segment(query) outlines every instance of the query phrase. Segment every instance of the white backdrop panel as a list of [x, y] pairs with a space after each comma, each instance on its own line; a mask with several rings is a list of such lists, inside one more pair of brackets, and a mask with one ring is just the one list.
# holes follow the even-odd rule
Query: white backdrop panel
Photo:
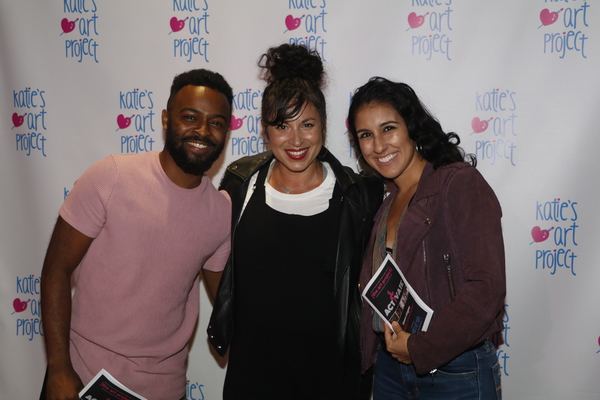
[[[286, 41], [304, 43], [320, 52], [328, 70], [328, 146], [346, 165], [357, 166], [344, 123], [353, 90], [375, 74], [410, 84], [447, 130], [459, 133], [466, 151], [478, 155], [478, 167], [495, 190], [503, 206], [508, 285], [506, 304], [505, 344], [499, 351], [503, 375], [504, 396], [508, 399], [600, 399], [600, 386], [595, 376], [600, 367], [600, 323], [598, 318], [600, 271], [597, 267], [600, 218], [595, 200], [600, 193], [598, 167], [600, 86], [599, 71], [600, 6], [592, 0], [490, 0], [473, 2], [450, 0], [259, 0], [165, 0], [149, 2], [141, 0], [0, 0], [0, 288], [0, 399], [37, 398], [45, 367], [39, 305], [39, 279], [45, 251], [58, 209], [75, 180], [89, 165], [110, 153], [126, 153], [162, 149], [163, 137], [160, 120], [173, 76], [188, 69], [203, 67], [221, 72], [235, 91], [233, 127], [223, 156], [209, 174], [217, 185], [226, 165], [237, 158], [264, 150], [259, 128], [260, 100], [264, 86], [255, 63], [266, 48]], [[204, 333], [212, 307], [203, 291], [198, 329], [192, 343], [188, 369], [188, 399], [219, 399], [226, 365], [211, 352]]]

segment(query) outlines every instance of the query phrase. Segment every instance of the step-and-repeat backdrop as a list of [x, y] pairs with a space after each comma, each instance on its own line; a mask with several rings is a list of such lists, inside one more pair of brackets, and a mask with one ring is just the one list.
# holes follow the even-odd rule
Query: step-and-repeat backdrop
[[[41, 265], [58, 209], [77, 178], [90, 164], [111, 153], [135, 153], [163, 149], [163, 136], [160, 119], [174, 74], [200, 67], [222, 72], [234, 89], [234, 116], [224, 156], [210, 172], [216, 185], [226, 165], [237, 158], [265, 150], [260, 130], [260, 102], [264, 87], [255, 62], [268, 47], [285, 42], [305, 44], [322, 55], [328, 74], [328, 146], [347, 166], [357, 165], [344, 120], [353, 90], [374, 74], [409, 83], [447, 130], [459, 133], [465, 150], [478, 156], [480, 170], [495, 190], [503, 206], [508, 278], [504, 337], [506, 344], [499, 349], [505, 399], [600, 399], [600, 324], [599, 179], [598, 153], [600, 146], [600, 4], [593, 0], [343, 0], [51, 0], [1, 0], [0, 11], [0, 399], [37, 399], [45, 367], [39, 296]], [[226, 365], [209, 350], [205, 332], [211, 305], [203, 293], [200, 319], [189, 358], [187, 400], [220, 399]]]

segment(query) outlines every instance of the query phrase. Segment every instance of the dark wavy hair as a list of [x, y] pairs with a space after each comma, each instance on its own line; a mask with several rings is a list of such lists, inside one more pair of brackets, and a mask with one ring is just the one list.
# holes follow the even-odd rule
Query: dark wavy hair
[[357, 112], [364, 106], [374, 104], [387, 104], [393, 107], [396, 111], [405, 121], [410, 138], [416, 145], [417, 150], [421, 157], [432, 163], [435, 169], [454, 162], [466, 161], [475, 167], [476, 163], [475, 155], [470, 154], [466, 155], [460, 146], [460, 137], [454, 132], [445, 133], [437, 120], [421, 102], [412, 88], [404, 83], [396, 83], [381, 77], [373, 77], [364, 85], [356, 90], [353, 96], [349, 110], [348, 121], [348, 127], [356, 144], [358, 154], [360, 154], [355, 122]]
[[287, 120], [295, 118], [309, 102], [315, 107], [320, 117], [324, 140], [325, 136], [327, 119], [326, 112], [326, 101], [321, 88], [324, 84], [325, 74], [322, 60], [317, 52], [309, 50], [306, 46], [293, 44], [283, 44], [276, 47], [269, 48], [266, 53], [261, 56], [258, 62], [258, 66], [263, 69], [261, 76], [267, 83], [262, 99], [261, 112], [265, 126], [279, 126]]
[[180, 74], [175, 77], [171, 85], [170, 94], [167, 104], [167, 109], [170, 110], [174, 100], [179, 91], [184, 87], [188, 85], [197, 86], [204, 86], [222, 93], [227, 99], [231, 110], [232, 108], [233, 92], [231, 87], [221, 74], [205, 69], [195, 69]]

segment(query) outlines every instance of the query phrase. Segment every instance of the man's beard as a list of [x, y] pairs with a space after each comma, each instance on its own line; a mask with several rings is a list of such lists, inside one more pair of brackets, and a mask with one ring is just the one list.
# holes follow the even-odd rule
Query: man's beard
[[[219, 157], [223, 150], [225, 145], [224, 141], [219, 143], [197, 135], [193, 135], [179, 138], [172, 129], [171, 125], [169, 124], [166, 131], [165, 147], [179, 168], [188, 174], [199, 176], [205, 173]], [[188, 140], [192, 140], [198, 142], [204, 143], [212, 147], [212, 151], [204, 155], [196, 155], [191, 152], [186, 150], [184, 142]]]

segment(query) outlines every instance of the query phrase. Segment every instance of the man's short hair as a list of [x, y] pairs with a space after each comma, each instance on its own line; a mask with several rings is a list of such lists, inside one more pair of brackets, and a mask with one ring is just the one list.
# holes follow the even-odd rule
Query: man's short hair
[[223, 94], [227, 99], [231, 110], [232, 108], [233, 93], [232, 89], [223, 76], [218, 73], [204, 69], [195, 69], [179, 74], [174, 79], [170, 91], [170, 95], [167, 104], [167, 109], [170, 109], [175, 98], [179, 91], [184, 87], [189, 85], [196, 86], [202, 86], [210, 88]]

